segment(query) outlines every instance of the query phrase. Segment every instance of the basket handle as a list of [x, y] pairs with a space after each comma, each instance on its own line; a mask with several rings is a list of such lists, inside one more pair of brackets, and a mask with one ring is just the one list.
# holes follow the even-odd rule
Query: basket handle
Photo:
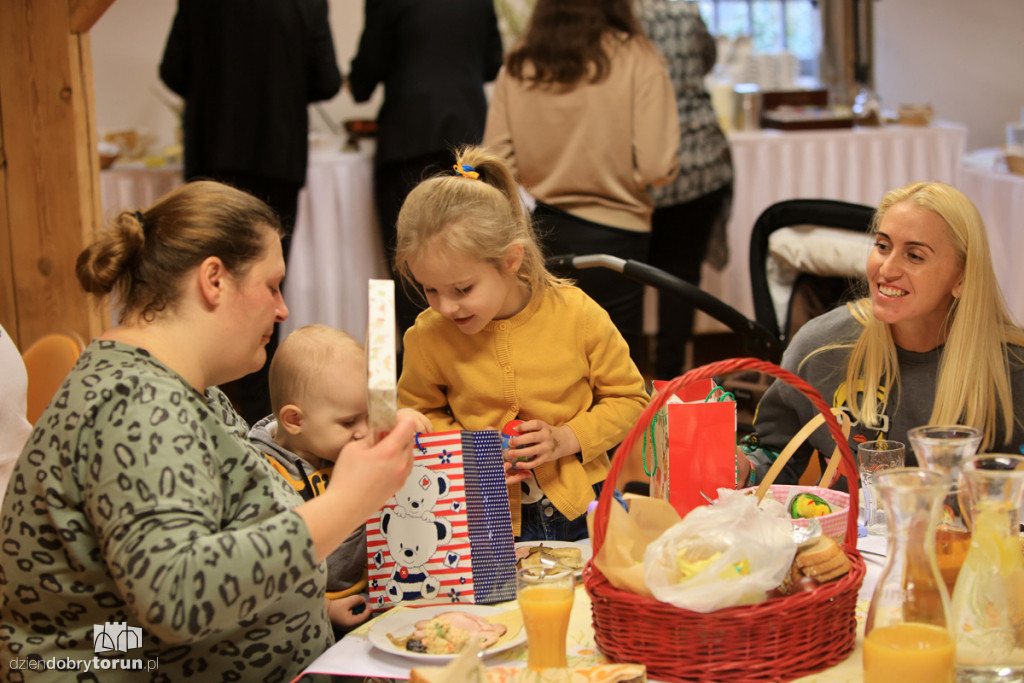
[[[756, 491], [756, 499], [760, 502], [781, 471], [792, 456], [811, 434], [819, 428], [825, 421], [824, 413], [818, 413], [801, 428], [794, 437], [790, 440], [769, 469]], [[825, 488], [830, 488], [834, 480], [841, 458], [840, 447], [837, 443], [818, 485]], [[843, 410], [839, 408], [832, 408], [830, 412], [839, 419], [841, 430], [847, 442], [851, 428], [850, 416]]]
[[[716, 362], [695, 368], [671, 381], [654, 395], [615, 452], [606, 481], [617, 481], [631, 453], [642, 435], [669, 398], [685, 386], [698, 380], [718, 377], [738, 372], [755, 371], [770, 375], [785, 382], [805, 395], [820, 412], [840, 452], [838, 468], [850, 483], [858, 479], [857, 469], [849, 444], [829, 406], [825, 402], [820, 393], [804, 380], [773, 363], [754, 358], [736, 358]], [[594, 555], [598, 554], [604, 543], [615, 486], [604, 486], [599, 497], [597, 507], [594, 513], [592, 546]], [[857, 534], [856, 525], [856, 514], [847, 514], [847, 528], [844, 543], [849, 550], [855, 550]], [[856, 510], [859, 504], [857, 487], [850, 486], [850, 510]]]

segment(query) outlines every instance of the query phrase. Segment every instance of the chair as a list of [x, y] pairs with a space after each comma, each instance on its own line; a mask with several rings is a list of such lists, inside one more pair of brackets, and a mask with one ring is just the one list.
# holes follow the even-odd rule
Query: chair
[[[780, 288], [771, 286], [768, 275], [772, 259], [769, 244], [772, 234], [783, 228], [806, 226], [841, 229], [867, 235], [875, 209], [869, 206], [841, 201], [820, 199], [793, 199], [775, 203], [761, 213], [752, 230], [749, 254], [749, 267], [756, 320], [778, 338], [783, 349], [802, 323], [814, 316], [832, 308], [849, 296], [852, 290], [849, 269], [842, 264], [823, 263], [826, 259], [815, 259], [812, 252], [809, 259], [797, 259], [796, 276], [791, 288], [782, 294], [789, 296], [788, 301], [777, 302], [773, 297], [780, 293]], [[854, 257], [862, 268], [868, 250], [863, 251], [864, 261], [859, 260], [861, 252], [847, 248], [844, 243], [832, 252]], [[810, 300], [809, 310], [794, 310], [794, 303]], [[796, 233], [797, 244], [806, 232]], [[787, 312], [780, 321], [778, 313], [781, 309]], [[865, 236], [865, 244], [871, 241]]]
[[[756, 320], [779, 340], [779, 348], [784, 349], [802, 324], [851, 298], [855, 292], [853, 263], [862, 273], [871, 240], [868, 234], [875, 209], [866, 205], [826, 199], [793, 199], [775, 203], [763, 211], [756, 221], [751, 234], [749, 267]], [[770, 378], [744, 376], [729, 379], [744, 391], [735, 391], [738, 401], [755, 407], [770, 382]], [[820, 478], [823, 464], [816, 451], [800, 480], [800, 484], [813, 485]], [[768, 277], [771, 270], [779, 268], [779, 258], [789, 270], [788, 284], [780, 286], [777, 278]], [[782, 238], [781, 229], [801, 227], [786, 234], [784, 239], [771, 244], [773, 233]], [[829, 228], [851, 231], [849, 237], [819, 228]]]
[[53, 397], [68, 373], [75, 364], [84, 346], [76, 335], [62, 333], [50, 333], [33, 342], [22, 354], [28, 378], [27, 406], [26, 415], [29, 422], [34, 424]]

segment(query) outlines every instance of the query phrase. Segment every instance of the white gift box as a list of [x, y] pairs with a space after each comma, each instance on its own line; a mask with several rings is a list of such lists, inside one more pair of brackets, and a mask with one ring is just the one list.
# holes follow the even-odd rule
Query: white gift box
[[395, 426], [397, 406], [396, 383], [396, 359], [394, 287], [394, 280], [369, 279], [369, 310], [366, 349], [367, 356], [368, 420], [371, 440], [375, 443]]

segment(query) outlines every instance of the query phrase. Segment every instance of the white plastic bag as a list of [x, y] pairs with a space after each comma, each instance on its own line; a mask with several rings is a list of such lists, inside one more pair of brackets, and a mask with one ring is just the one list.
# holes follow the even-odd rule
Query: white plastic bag
[[684, 609], [704, 613], [731, 606], [757, 603], [766, 599], [766, 593], [780, 585], [791, 566], [797, 547], [792, 535], [791, 523], [787, 518], [759, 508], [755, 496], [720, 489], [716, 504], [696, 508], [649, 545], [645, 554], [645, 581], [656, 599]]

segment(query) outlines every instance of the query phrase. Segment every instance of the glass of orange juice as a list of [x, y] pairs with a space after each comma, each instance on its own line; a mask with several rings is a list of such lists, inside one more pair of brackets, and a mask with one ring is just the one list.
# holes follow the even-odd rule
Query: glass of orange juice
[[517, 574], [517, 597], [526, 630], [528, 646], [528, 664], [529, 668], [567, 667], [566, 640], [568, 625], [574, 596], [575, 582], [574, 571], [558, 567], [541, 567], [521, 568]]

